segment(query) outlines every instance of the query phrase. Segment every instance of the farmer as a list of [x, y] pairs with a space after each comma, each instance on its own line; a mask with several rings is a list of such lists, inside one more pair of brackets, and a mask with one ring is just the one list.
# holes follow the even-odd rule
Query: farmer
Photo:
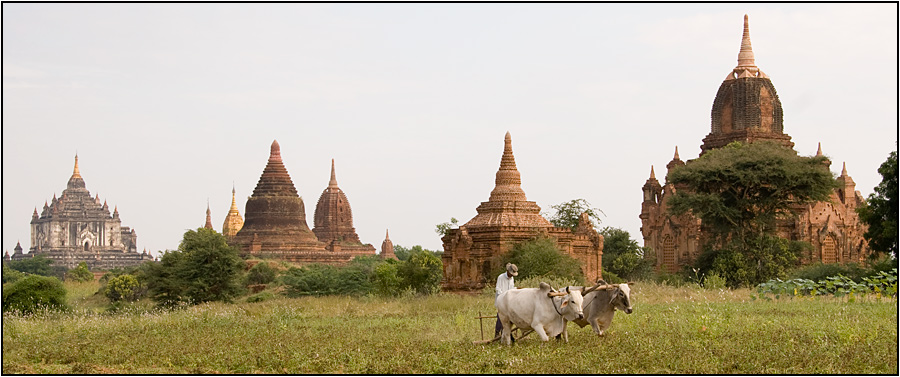
[[[514, 277], [518, 275], [518, 269], [516, 265], [511, 263], [506, 263], [506, 271], [498, 276], [495, 291], [495, 300], [501, 294], [511, 289], [516, 289], [514, 281]], [[501, 334], [502, 326], [498, 312], [495, 328], [495, 338]], [[514, 339], [510, 333], [513, 343]]]

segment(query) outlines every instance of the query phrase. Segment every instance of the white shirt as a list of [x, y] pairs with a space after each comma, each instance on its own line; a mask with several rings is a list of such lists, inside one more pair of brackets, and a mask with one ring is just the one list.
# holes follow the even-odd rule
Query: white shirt
[[498, 276], [496, 286], [496, 290], [495, 297], [496, 297], [505, 292], [511, 289], [516, 289], [514, 282], [514, 276], [507, 276], [506, 271]]

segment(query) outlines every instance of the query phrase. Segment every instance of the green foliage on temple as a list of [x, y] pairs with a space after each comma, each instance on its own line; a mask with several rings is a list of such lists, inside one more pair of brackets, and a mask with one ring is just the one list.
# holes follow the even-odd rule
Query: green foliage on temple
[[253, 266], [247, 273], [246, 279], [248, 284], [268, 284], [275, 280], [277, 273], [267, 262], [260, 262]]
[[578, 224], [581, 214], [586, 212], [595, 227], [602, 221], [598, 215], [603, 213], [601, 209], [591, 207], [590, 203], [584, 199], [575, 199], [570, 201], [550, 206], [554, 213], [543, 213], [554, 226], [559, 227], [568, 228], [574, 230]]
[[66, 291], [61, 281], [57, 278], [35, 275], [28, 275], [16, 281], [3, 286], [2, 299], [2, 312], [14, 312], [26, 314], [48, 311], [61, 311], [68, 310], [66, 299]]
[[[864, 235], [874, 253], [883, 255], [892, 254], [896, 257], [898, 252], [898, 204], [898, 168], [897, 151], [893, 151], [878, 169], [883, 178], [882, 182], [874, 188], [874, 193], [870, 194], [867, 200], [867, 205], [858, 208], [858, 212], [862, 221], [868, 225], [868, 229]], [[894, 266], [897, 266], [898, 259], [894, 258]]]

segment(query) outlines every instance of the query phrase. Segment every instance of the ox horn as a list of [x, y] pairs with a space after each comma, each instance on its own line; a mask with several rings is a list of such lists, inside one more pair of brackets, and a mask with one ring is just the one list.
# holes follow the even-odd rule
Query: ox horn
[[564, 296], [568, 294], [567, 292], [548, 292], [547, 295], [549, 297], [559, 297]]
[[599, 278], [597, 284], [583, 291], [584, 296], [585, 295], [595, 290], [607, 290], [615, 287], [615, 285], [607, 284], [604, 280], [600, 279]]

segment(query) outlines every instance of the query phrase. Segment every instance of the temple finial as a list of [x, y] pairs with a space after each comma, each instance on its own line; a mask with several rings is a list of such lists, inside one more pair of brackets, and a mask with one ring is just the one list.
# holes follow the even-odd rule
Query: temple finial
[[335, 167], [334, 159], [332, 159], [331, 174], [330, 182], [329, 183], [328, 187], [331, 188], [338, 188], [338, 185], [336, 180]]
[[841, 171], [841, 176], [847, 176], [848, 174], [846, 166], [846, 162], [843, 162], [842, 173]]
[[211, 214], [209, 202], [209, 198], [208, 200], [206, 214], [206, 222], [204, 227], [208, 229], [213, 229], [213, 227], [211, 221]]
[[389, 240], [389, 233], [388, 229], [386, 229], [386, 233], [385, 240]]
[[653, 165], [651, 165], [650, 179], [656, 179]]
[[280, 145], [278, 144], [277, 140], [273, 140], [270, 151], [270, 155], [269, 160], [272, 161], [281, 161], [280, 149]]
[[748, 15], [744, 14], [744, 22], [742, 39], [741, 46], [738, 58], [738, 67], [756, 67], [755, 60], [752, 48], [749, 32], [749, 26]]
[[676, 160], [680, 160], [679, 154], [678, 152], [678, 148], [679, 147], [675, 146], [675, 151], [673, 159]]
[[818, 145], [817, 154], [816, 152], [816, 157], [820, 157], [823, 156], [822, 148], [821, 146], [821, 142], [819, 142]]
[[80, 174], [78, 163], [78, 157], [77, 152], [75, 156], [75, 161], [73, 173], [72, 178], [82, 178]]

